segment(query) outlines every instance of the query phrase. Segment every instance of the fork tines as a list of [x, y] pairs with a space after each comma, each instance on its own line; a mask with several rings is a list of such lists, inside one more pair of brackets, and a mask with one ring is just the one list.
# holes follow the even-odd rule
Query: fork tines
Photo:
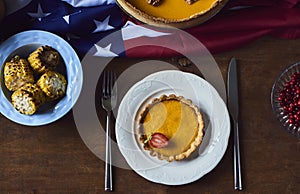
[[114, 90], [114, 86], [116, 78], [116, 73], [110, 70], [109, 71], [105, 71], [103, 77], [102, 94], [105, 97], [109, 97], [113, 95]]

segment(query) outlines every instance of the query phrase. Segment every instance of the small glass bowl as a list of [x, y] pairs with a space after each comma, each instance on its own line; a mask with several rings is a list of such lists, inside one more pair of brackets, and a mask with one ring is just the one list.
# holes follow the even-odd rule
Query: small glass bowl
[[279, 99], [281, 91], [283, 90], [287, 82], [289, 82], [294, 74], [300, 72], [300, 62], [299, 62], [292, 65], [284, 70], [279, 77], [275, 82], [272, 88], [271, 97], [271, 102], [274, 113], [277, 118], [280, 122], [283, 128], [298, 138], [300, 138], [300, 128], [289, 122], [289, 116], [285, 113], [282, 105]]

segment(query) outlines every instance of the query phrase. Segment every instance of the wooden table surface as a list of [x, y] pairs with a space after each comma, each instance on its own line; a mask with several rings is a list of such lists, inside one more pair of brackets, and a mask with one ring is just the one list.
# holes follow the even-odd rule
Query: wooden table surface
[[[213, 55], [220, 68], [225, 81], [229, 59], [234, 55], [238, 60], [240, 103], [240, 137], [242, 172], [244, 190], [239, 193], [300, 193], [300, 141], [294, 136], [283, 130], [272, 112], [270, 101], [271, 88], [275, 80], [284, 69], [294, 63], [300, 61], [300, 40], [287, 40], [265, 37], [241, 48], [227, 52]], [[30, 127], [19, 125], [0, 115], [0, 193], [104, 193], [104, 161], [95, 156], [87, 147], [78, 132], [73, 112], [71, 110], [66, 116], [51, 124], [38, 127]], [[169, 186], [153, 183], [144, 179], [132, 170], [113, 167], [113, 184], [115, 193], [222, 193], [229, 193], [238, 192], [233, 190], [233, 140], [231, 135], [229, 140], [228, 147], [220, 163], [210, 172], [197, 181], [186, 185], [176, 186]], [[111, 62], [111, 66], [116, 69], [119, 75], [134, 64], [139, 63], [142, 59], [116, 59]], [[105, 115], [104, 111], [98, 111], [102, 126], [105, 127]], [[184, 71], [193, 72], [193, 66], [179, 68]], [[169, 62], [175, 61], [168, 59], [160, 59]], [[100, 149], [104, 151], [104, 145]]]

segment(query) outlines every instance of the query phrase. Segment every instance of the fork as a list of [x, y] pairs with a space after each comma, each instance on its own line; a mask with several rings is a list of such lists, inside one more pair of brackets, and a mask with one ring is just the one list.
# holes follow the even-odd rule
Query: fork
[[112, 174], [111, 153], [111, 134], [110, 123], [111, 113], [114, 108], [115, 108], [117, 99], [117, 90], [116, 75], [114, 72], [110, 71], [105, 71], [104, 74], [103, 78], [102, 93], [101, 102], [102, 100], [102, 105], [103, 109], [107, 112], [106, 123], [106, 151], [105, 172], [105, 191], [112, 191]]

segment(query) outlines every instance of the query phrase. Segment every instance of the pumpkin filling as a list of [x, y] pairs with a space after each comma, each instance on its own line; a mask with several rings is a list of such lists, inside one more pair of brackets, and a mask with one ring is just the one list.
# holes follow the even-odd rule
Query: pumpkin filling
[[[187, 158], [189, 154], [196, 149], [196, 147], [201, 143], [203, 134], [203, 129], [204, 125], [202, 120], [202, 116], [199, 112], [195, 110], [196, 107], [190, 105], [172, 95], [171, 97], [164, 96], [159, 100], [155, 99], [154, 102], [149, 105], [141, 115], [140, 126], [141, 140], [144, 144], [144, 148], [147, 150], [152, 150], [151, 153], [157, 153], [164, 157], [174, 157], [175, 160], [181, 160], [177, 156], [187, 151], [190, 153], [183, 156]], [[165, 136], [168, 141], [167, 146], [158, 148], [151, 143], [151, 135], [153, 139], [157, 137], [153, 134], [157, 134], [157, 133]], [[192, 146], [192, 145], [197, 138], [197, 144]], [[150, 140], [150, 143], [146, 142]], [[168, 160], [172, 160], [174, 159], [166, 159]]]
[[200, 13], [205, 13], [214, 7], [219, 1], [220, 0], [200, 0], [196, 1], [191, 4], [188, 3], [184, 0], [161, 0], [161, 1], [158, 6], [152, 6], [154, 5], [148, 3], [148, 1], [144, 0], [127, 0], [130, 4], [148, 15], [153, 16], [158, 18], [162, 18], [174, 20], [178, 19], [179, 20], [189, 18]]

